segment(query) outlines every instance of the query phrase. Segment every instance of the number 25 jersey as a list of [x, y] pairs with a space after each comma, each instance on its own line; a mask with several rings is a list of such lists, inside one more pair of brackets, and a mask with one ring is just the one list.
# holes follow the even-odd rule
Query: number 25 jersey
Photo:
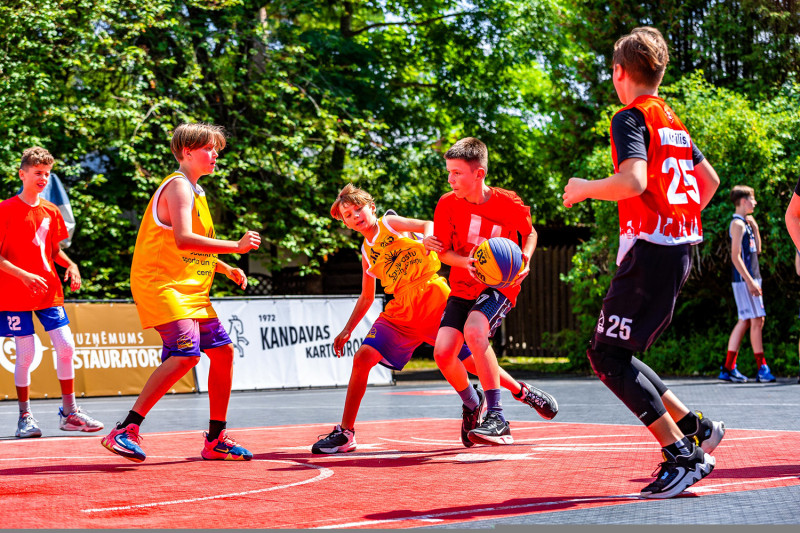
[[[639, 109], [644, 116], [650, 140], [647, 152], [647, 188], [641, 195], [619, 201], [620, 244], [617, 259], [618, 265], [638, 238], [660, 245], [696, 244], [703, 240], [701, 220], [700, 189], [693, 173], [694, 167], [691, 138], [688, 131], [669, 106], [661, 98], [643, 94], [617, 113], [633, 108]], [[615, 173], [620, 171], [617, 150], [612, 133], [612, 155]]]

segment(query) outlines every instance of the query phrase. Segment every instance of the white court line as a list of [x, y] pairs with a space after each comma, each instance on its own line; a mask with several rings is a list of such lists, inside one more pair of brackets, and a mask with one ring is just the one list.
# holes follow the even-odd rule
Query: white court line
[[333, 475], [333, 471], [327, 468], [317, 465], [300, 463], [294, 461], [272, 460], [258, 460], [270, 462], [285, 463], [320, 470], [316, 477], [303, 481], [260, 489], [256, 489], [248, 491], [185, 499], [124, 506], [88, 509], [82, 509], [81, 512], [88, 513], [95, 513], [111, 511], [129, 510], [140, 508], [147, 508], [160, 507], [170, 505], [192, 503], [204, 501], [256, 494], [266, 492], [298, 486], [323, 480]]
[[800, 480], [800, 472], [796, 475], [769, 478], [755, 479], [757, 480], [752, 479], [744, 481], [724, 483], [709, 485], [705, 485], [702, 487], [692, 487], [692, 492], [714, 492], [723, 487], [732, 486], [752, 484], [761, 484], [775, 481], [796, 480]]

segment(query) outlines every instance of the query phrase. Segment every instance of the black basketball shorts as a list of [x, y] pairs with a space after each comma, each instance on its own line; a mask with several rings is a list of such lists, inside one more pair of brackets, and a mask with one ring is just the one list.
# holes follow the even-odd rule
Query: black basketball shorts
[[439, 327], [451, 327], [463, 333], [465, 323], [470, 313], [475, 310], [486, 316], [489, 323], [489, 337], [493, 336], [497, 328], [501, 324], [502, 320], [513, 306], [508, 298], [499, 291], [492, 288], [487, 288], [474, 300], [453, 296], [449, 296]]
[[596, 348], [598, 342], [612, 345], [641, 353], [650, 347], [671, 322], [677, 297], [689, 274], [692, 264], [691, 245], [686, 244], [670, 246], [653, 244], [639, 239], [624, 258], [611, 282], [610, 287], [604, 300], [592, 340], [592, 348]]

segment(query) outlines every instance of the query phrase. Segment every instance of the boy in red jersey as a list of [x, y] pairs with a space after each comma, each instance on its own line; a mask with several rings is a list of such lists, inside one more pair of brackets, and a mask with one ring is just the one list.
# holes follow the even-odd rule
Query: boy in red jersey
[[69, 280], [71, 291], [78, 291], [81, 281], [78, 266], [69, 259], [59, 244], [68, 234], [63, 217], [55, 205], [39, 196], [48, 183], [54, 159], [45, 148], [34, 147], [23, 151], [19, 173], [23, 188], [19, 195], [0, 203], [0, 313], [0, 317], [9, 336], [14, 336], [16, 347], [15, 378], [20, 414], [16, 434], [17, 438], [40, 437], [42, 433], [31, 413], [29, 397], [30, 368], [35, 356], [35, 347], [33, 317], [34, 312], [50, 336], [56, 353], [56, 369], [62, 394], [62, 406], [59, 410], [59, 428], [66, 431], [100, 431], [104, 425], [82, 411], [75, 403], [73, 356], [75, 345], [63, 305], [64, 299], [62, 285], [54, 266], [54, 261], [67, 268], [63, 281]]
[[[334, 351], [339, 358], [345, 344], [374, 301], [376, 280], [380, 281], [386, 293], [395, 295], [376, 321], [355, 355], [341, 422], [332, 432], [312, 446], [312, 452], [318, 455], [356, 450], [354, 424], [366, 387], [370, 370], [378, 364], [400, 371], [407, 364], [416, 348], [424, 342], [431, 344], [435, 342], [438, 327], [450, 290], [445, 279], [437, 274], [441, 264], [435, 253], [428, 253], [421, 242], [411, 234], [431, 235], [433, 222], [402, 217], [390, 212], [378, 219], [373, 197], [365, 191], [349, 184], [341, 190], [331, 209], [331, 216], [344, 222], [346, 227], [361, 234], [364, 239], [362, 247], [362, 292], [349, 319], [341, 333], [334, 339]], [[518, 382], [500, 368], [500, 383], [545, 418], [552, 419], [557, 412], [557, 405], [550, 395], [523, 382]], [[476, 425], [475, 418], [481, 415], [480, 405], [462, 409], [461, 439], [466, 448], [473, 445], [466, 433]], [[465, 374], [450, 375], [443, 370], [444, 375], [457, 391], [472, 388]], [[469, 372], [475, 373], [474, 358], [463, 344], [457, 355]], [[483, 404], [483, 397], [478, 389], [478, 404]]]
[[210, 123], [180, 124], [173, 133], [170, 148], [180, 168], [165, 178], [152, 197], [143, 217], [137, 237], [131, 269], [131, 290], [143, 328], [155, 328], [163, 340], [162, 364], [154, 370], [126, 418], [102, 439], [102, 445], [112, 452], [135, 462], [143, 462], [146, 456], [140, 445], [139, 427], [151, 409], [172, 386], [196, 365], [204, 351], [210, 361], [208, 392], [210, 412], [209, 429], [205, 436], [201, 457], [206, 460], [251, 460], [253, 455], [227, 435], [227, 412], [232, 384], [234, 350], [231, 341], [212, 306], [209, 295], [215, 273], [224, 274], [243, 289], [248, 281], [242, 270], [230, 266], [218, 259], [218, 253], [246, 253], [260, 246], [260, 234], [248, 230], [239, 241], [217, 240], [205, 192], [198, 184], [199, 178], [214, 173], [218, 154], [226, 145], [223, 129]]
[[[451, 289], [435, 343], [434, 358], [445, 376], [458, 376], [458, 381], [450, 381], [453, 386], [466, 382], [466, 371], [456, 357], [463, 343], [467, 344], [474, 357], [477, 374], [485, 391], [487, 414], [482, 421], [475, 417], [475, 426], [468, 431], [468, 439], [474, 443], [497, 445], [513, 443], [510, 426], [503, 416], [498, 361], [488, 341], [506, 314], [514, 305], [520, 290], [519, 284], [530, 272], [530, 259], [536, 247], [537, 235], [531, 223], [530, 208], [512, 191], [488, 186], [485, 182], [488, 165], [488, 150], [484, 143], [474, 138], [464, 138], [455, 143], [444, 155], [448, 172], [448, 182], [453, 190], [440, 198], [434, 213], [434, 235], [425, 239], [426, 248], [440, 253], [441, 262], [451, 265], [449, 281]], [[490, 288], [476, 278], [472, 252], [477, 245], [490, 237], [505, 237], [521, 244], [524, 265], [514, 285], [501, 289]], [[477, 405], [474, 388], [470, 385], [464, 390], [457, 389], [467, 409]], [[555, 400], [547, 394], [547, 402], [557, 411]]]
[[587, 355], [594, 371], [605, 385], [634, 413], [660, 443], [664, 459], [655, 481], [640, 491], [644, 498], [669, 498], [677, 495], [710, 473], [716, 462], [710, 454], [724, 436], [724, 424], [703, 418], [701, 412], [693, 413], [670, 391], [654, 371], [632, 354], [646, 350], [670, 323], [677, 297], [691, 270], [691, 246], [702, 241], [701, 211], [710, 201], [719, 184], [719, 178], [712, 167], [693, 143], [687, 130], [672, 110], [657, 94], [668, 60], [667, 44], [658, 30], [641, 26], [618, 40], [614, 47], [612, 80], [623, 107], [611, 121], [612, 154], [616, 174], [600, 180], [570, 179], [563, 195], [563, 204], [568, 207], [589, 198], [618, 201], [620, 227], [619, 266], [604, 301]]

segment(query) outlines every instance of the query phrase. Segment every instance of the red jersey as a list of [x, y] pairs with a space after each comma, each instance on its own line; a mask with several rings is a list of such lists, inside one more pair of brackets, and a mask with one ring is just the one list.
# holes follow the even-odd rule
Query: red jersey
[[62, 215], [54, 204], [40, 197], [37, 207], [32, 207], [21, 200], [17, 195], [0, 203], [0, 255], [21, 269], [44, 278], [48, 286], [47, 293], [35, 295], [17, 278], [0, 270], [0, 311], [28, 311], [39, 310], [62, 305], [64, 300], [62, 285], [54, 265], [54, 256], [59, 252], [59, 242], [68, 237], [68, 232]]
[[[436, 207], [434, 217], [434, 234], [441, 242], [445, 250], [451, 249], [463, 256], [468, 256], [475, 246], [492, 237], [505, 237], [521, 245], [520, 236], [523, 240], [532, 233], [530, 209], [515, 192], [498, 188], [490, 187], [491, 193], [490, 199], [482, 204], [474, 204], [462, 199], [457, 198], [453, 192], [442, 195]], [[465, 268], [451, 267], [449, 282], [452, 290], [451, 295], [467, 299], [476, 299], [487, 286], [473, 278]], [[506, 296], [514, 306], [520, 290], [519, 286], [497, 289]]]
[[[647, 154], [647, 188], [641, 195], [619, 201], [620, 243], [617, 261], [618, 265], [638, 238], [660, 245], [694, 244], [702, 241], [700, 193], [696, 177], [691, 173], [694, 169], [692, 143], [689, 133], [680, 120], [662, 99], [654, 96], [644, 95], [638, 97], [629, 105], [619, 111], [635, 108], [642, 112], [650, 138]], [[619, 172], [619, 163], [612, 133], [612, 155], [615, 172]]]

